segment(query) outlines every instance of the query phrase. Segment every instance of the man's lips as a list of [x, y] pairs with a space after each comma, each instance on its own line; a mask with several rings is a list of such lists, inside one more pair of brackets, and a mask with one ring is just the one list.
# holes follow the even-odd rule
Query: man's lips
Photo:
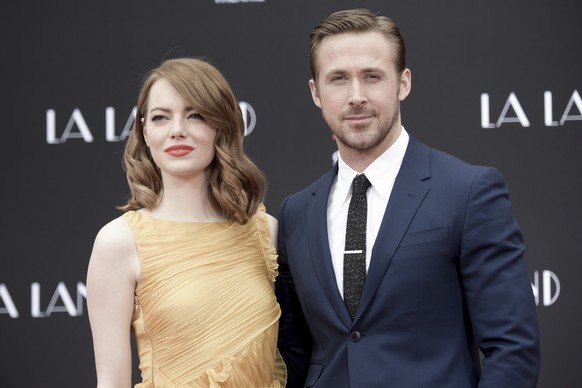
[[346, 120], [346, 121], [357, 124], [358, 123], [363, 123], [368, 121], [374, 116], [370, 115], [348, 115], [343, 118]]
[[366, 119], [372, 117], [371, 115], [349, 115], [345, 117], [345, 118], [349, 120], [357, 120]]

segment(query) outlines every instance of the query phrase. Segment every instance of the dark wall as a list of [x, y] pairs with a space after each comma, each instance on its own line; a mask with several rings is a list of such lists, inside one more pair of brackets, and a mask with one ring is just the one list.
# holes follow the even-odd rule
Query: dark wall
[[580, 47], [582, 6], [575, 0], [460, 1], [310, 0], [219, 1], [199, 0], [162, 2], [148, 0], [83, 2], [65, 1], [8, 2], [0, 14], [0, 49], [2, 149], [0, 153], [3, 211], [0, 220], [0, 387], [87, 387], [95, 385], [94, 358], [84, 295], [86, 270], [94, 236], [101, 226], [119, 214], [114, 208], [125, 200], [128, 191], [121, 165], [125, 127], [131, 122], [139, 84], [145, 72], [166, 58], [185, 55], [207, 57], [224, 72], [240, 100], [249, 104], [257, 117], [253, 131], [246, 138], [246, 149], [269, 177], [268, 211], [274, 215], [284, 196], [300, 189], [331, 167], [334, 144], [318, 109], [313, 104], [308, 90], [307, 36], [313, 26], [332, 11], [363, 6], [391, 17], [400, 25], [408, 46], [408, 63], [413, 75], [413, 91], [403, 105], [403, 124], [410, 133], [430, 145], [475, 163], [499, 167], [509, 183], [515, 213], [523, 229], [527, 247], [527, 263], [536, 295], [542, 335], [543, 362], [539, 388], [576, 387], [582, 345], [581, 252], [577, 239], [582, 235], [582, 152], [582, 51]]

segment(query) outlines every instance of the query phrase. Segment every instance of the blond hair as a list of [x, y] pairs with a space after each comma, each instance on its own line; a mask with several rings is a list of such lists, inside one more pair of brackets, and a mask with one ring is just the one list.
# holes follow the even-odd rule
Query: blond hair
[[317, 57], [320, 44], [324, 38], [344, 33], [380, 32], [389, 42], [393, 43], [395, 51], [395, 60], [397, 71], [402, 74], [406, 67], [406, 52], [405, 43], [398, 27], [393, 20], [384, 16], [377, 16], [369, 10], [361, 8], [361, 9], [344, 10], [333, 13], [326, 18], [317, 25], [310, 34], [309, 57], [310, 67], [313, 80], [317, 81], [318, 72], [317, 69]]

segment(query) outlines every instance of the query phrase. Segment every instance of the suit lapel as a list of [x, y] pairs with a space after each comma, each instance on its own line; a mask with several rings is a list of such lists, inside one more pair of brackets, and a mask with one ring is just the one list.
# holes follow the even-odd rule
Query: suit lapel
[[372, 253], [371, 260], [359, 308], [355, 320], [366, 309], [383, 278], [392, 258], [417, 210], [429, 191], [428, 186], [421, 181], [430, 178], [429, 159], [429, 148], [410, 137], [409, 145], [400, 170], [397, 176]]
[[328, 299], [340, 318], [347, 326], [351, 326], [352, 320], [341, 296], [339, 292], [335, 276], [329, 245], [327, 225], [327, 207], [330, 190], [337, 174], [337, 164], [336, 167], [329, 171], [315, 188], [312, 193], [312, 201], [307, 204], [305, 211], [307, 233], [309, 244], [310, 254], [316, 275]]

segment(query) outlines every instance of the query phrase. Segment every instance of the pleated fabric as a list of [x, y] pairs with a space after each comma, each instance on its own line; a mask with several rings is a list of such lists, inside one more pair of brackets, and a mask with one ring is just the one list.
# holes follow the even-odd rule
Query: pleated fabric
[[159, 219], [139, 212], [131, 211], [123, 215], [133, 231], [141, 265], [141, 280], [136, 288], [135, 307], [132, 325], [139, 354], [142, 381], [135, 388], [192, 388], [196, 387], [229, 388], [276, 388], [285, 386], [286, 373], [285, 366], [276, 348], [280, 309], [275, 297], [272, 285], [277, 274], [276, 252], [273, 246], [264, 206], [262, 204], [256, 214], [244, 225], [229, 221], [219, 222], [184, 222]]

